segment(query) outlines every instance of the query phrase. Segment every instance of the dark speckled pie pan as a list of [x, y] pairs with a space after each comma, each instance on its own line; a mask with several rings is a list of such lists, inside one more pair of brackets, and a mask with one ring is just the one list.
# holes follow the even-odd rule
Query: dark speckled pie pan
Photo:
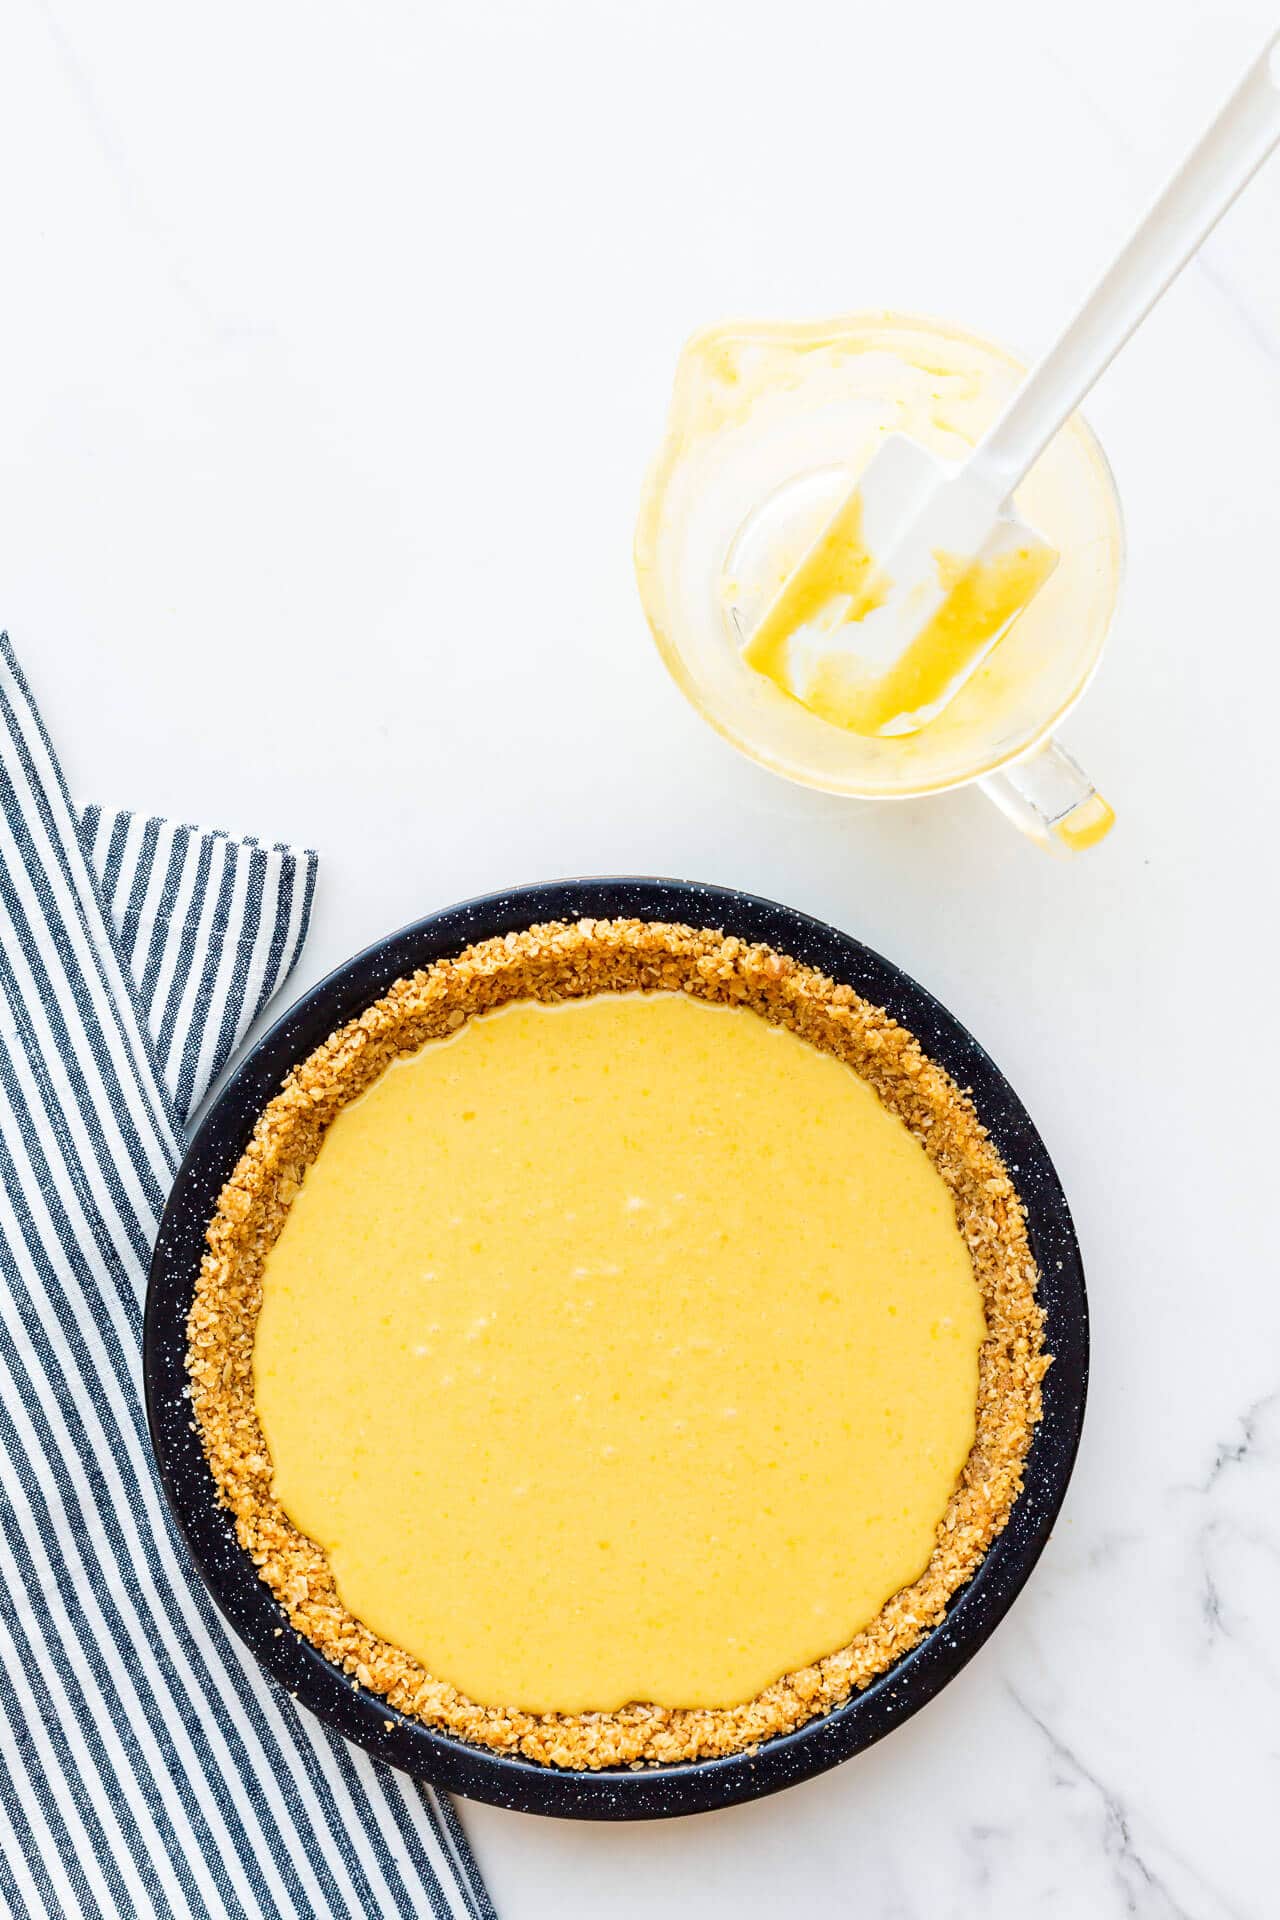
[[[831, 1767], [874, 1743], [930, 1700], [990, 1636], [1025, 1583], [1049, 1535], [1071, 1473], [1082, 1425], [1088, 1368], [1087, 1305], [1079, 1250], [1063, 1191], [1041, 1139], [1013, 1090], [979, 1044], [925, 989], [854, 939], [788, 908], [731, 890], [667, 880], [609, 878], [547, 883], [481, 898], [429, 916], [353, 958], [300, 1000], [256, 1046], [206, 1117], [175, 1180], [153, 1258], [146, 1310], [144, 1363], [150, 1428], [165, 1491], [201, 1574], [228, 1622], [266, 1669], [327, 1723], [383, 1760], [461, 1794], [528, 1812], [596, 1819], [649, 1818], [713, 1809], [774, 1791]], [[185, 1395], [185, 1326], [208, 1220], [260, 1113], [293, 1065], [401, 977], [480, 940], [549, 920], [617, 916], [683, 922], [769, 943], [852, 987], [900, 1020], [973, 1098], [1026, 1204], [1054, 1363], [1044, 1383], [1044, 1414], [1028, 1458], [1025, 1489], [977, 1573], [955, 1598], [944, 1623], [888, 1671], [842, 1706], [748, 1755], [633, 1771], [568, 1772], [479, 1749], [392, 1711], [379, 1696], [359, 1690], [295, 1631], [237, 1543], [229, 1517], [219, 1506]]]

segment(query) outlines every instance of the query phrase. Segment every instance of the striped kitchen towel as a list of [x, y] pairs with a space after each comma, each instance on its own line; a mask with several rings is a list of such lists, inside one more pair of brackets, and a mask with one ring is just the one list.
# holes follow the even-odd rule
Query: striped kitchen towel
[[315, 856], [92, 807], [78, 816], [6, 634], [0, 636], [0, 1532], [0, 1911], [19, 1920], [171, 1920], [304, 1920], [382, 1915], [493, 1920], [493, 1910], [450, 1802], [332, 1735], [264, 1675], [219, 1620], [170, 1521], [150, 1459], [140, 1374], [142, 1308], [149, 1255], [190, 1116], [262, 1006], [291, 972], [307, 932]]

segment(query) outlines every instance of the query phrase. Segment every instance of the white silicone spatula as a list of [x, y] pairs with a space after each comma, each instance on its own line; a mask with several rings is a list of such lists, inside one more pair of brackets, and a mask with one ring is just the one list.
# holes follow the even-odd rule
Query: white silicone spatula
[[1061, 425], [1069, 417], [1280, 139], [1280, 35], [1278, 30], [1067, 327], [964, 462], [948, 463], [904, 435], [888, 436], [841, 507], [786, 581], [746, 643], [745, 659], [828, 717], [863, 733], [896, 734], [917, 731], [949, 703], [1052, 570], [1057, 554], [1013, 511], [1012, 493]]

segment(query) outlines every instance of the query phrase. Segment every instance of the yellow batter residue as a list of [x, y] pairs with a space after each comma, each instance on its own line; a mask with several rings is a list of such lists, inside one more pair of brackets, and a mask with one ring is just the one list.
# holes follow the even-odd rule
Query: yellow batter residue
[[1109, 803], [1096, 791], [1053, 826], [1053, 831], [1068, 851], [1077, 852], [1086, 850], [1097, 844], [1108, 835], [1115, 823], [1115, 814]]
[[973, 1439], [983, 1308], [949, 1193], [920, 1146], [848, 1067], [749, 1011], [660, 993], [503, 1007], [392, 1067], [334, 1122], [267, 1262], [255, 1350], [256, 1400], [284, 1509], [328, 1553], [343, 1601], [362, 1621], [480, 1702], [545, 1711], [611, 1711], [634, 1699], [672, 1706], [729, 1706], [849, 1640], [923, 1565]]
[[871, 671], [855, 649], [823, 644], [823, 639], [857, 623], [886, 600], [892, 584], [861, 540], [861, 495], [856, 491], [796, 572], [742, 650], [745, 661], [821, 718], [864, 736], [909, 732], [927, 715], [1023, 610], [1054, 569], [1057, 556], [1041, 544], [1019, 545], [989, 558], [965, 561], [940, 551], [933, 556], [943, 600], [897, 660], [884, 671]]
[[855, 489], [803, 562], [787, 581], [742, 650], [745, 662], [789, 692], [796, 692], [789, 682], [790, 642], [799, 629], [807, 627], [828, 631], [839, 625], [856, 622], [886, 599], [892, 583], [876, 565], [863, 539], [863, 506], [861, 493]]

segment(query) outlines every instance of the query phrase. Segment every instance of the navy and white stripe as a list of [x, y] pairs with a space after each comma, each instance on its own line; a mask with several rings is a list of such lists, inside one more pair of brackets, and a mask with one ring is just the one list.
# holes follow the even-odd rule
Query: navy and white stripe
[[139, 1346], [147, 1261], [189, 1117], [259, 1011], [290, 972], [305, 936], [315, 876], [314, 855], [93, 808], [78, 817], [7, 637], [0, 634], [0, 1333], [0, 1910], [20, 1920], [224, 1920], [386, 1916], [494, 1918], [454, 1809], [431, 1791], [349, 1747], [290, 1701], [222, 1627], [175, 1534], [153, 1472], [142, 1405]]
[[125, 966], [134, 986], [138, 1011], [156, 1046], [161, 1073], [179, 1122], [184, 1126], [257, 1017], [295, 966], [307, 932], [317, 868], [315, 852], [230, 838], [224, 833], [90, 806], [80, 818], [80, 837]]

